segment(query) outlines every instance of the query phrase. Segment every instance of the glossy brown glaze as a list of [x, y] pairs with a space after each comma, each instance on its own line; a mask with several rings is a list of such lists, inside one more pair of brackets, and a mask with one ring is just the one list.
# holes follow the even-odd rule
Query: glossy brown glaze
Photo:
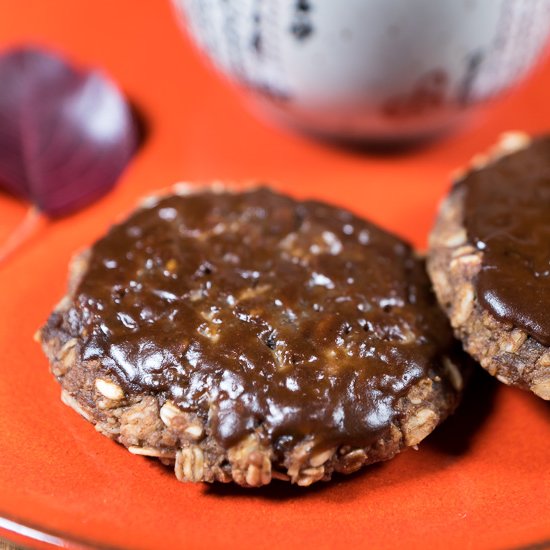
[[505, 157], [485, 168], [471, 173], [458, 185], [465, 189], [464, 222], [469, 239], [483, 252], [482, 268], [475, 281], [478, 298], [482, 306], [498, 319], [512, 324], [523, 329], [543, 345], [550, 346], [550, 136], [535, 141], [526, 149]]
[[441, 373], [442, 358], [452, 341], [447, 321], [435, 305], [423, 266], [406, 243], [345, 211], [319, 202], [298, 202], [263, 188], [240, 194], [205, 192], [187, 196], [169, 196], [150, 208], [140, 209], [93, 246], [88, 268], [75, 293], [74, 304], [65, 317], [71, 333], [80, 335], [82, 360], [101, 360], [103, 367], [130, 393], [153, 393], [201, 416], [216, 440], [226, 448], [259, 426], [281, 448], [314, 433], [318, 444], [369, 444], [386, 431], [398, 415], [398, 401], [420, 379]]

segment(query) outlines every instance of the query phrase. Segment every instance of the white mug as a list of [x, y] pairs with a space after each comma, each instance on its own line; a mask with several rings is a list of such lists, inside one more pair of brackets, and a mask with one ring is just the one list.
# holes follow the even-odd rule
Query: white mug
[[173, 0], [198, 45], [222, 72], [247, 90], [251, 98], [266, 111], [289, 124], [324, 135], [349, 139], [405, 139], [434, 133], [452, 124], [472, 106], [495, 96], [522, 79], [542, 52], [550, 34], [550, 0]]

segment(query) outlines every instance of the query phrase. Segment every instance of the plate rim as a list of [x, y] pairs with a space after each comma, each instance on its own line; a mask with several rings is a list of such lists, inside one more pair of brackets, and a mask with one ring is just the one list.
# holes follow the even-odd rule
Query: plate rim
[[[83, 537], [74, 536], [55, 529], [48, 528], [5, 512], [4, 510], [0, 510], [0, 535], [9, 542], [13, 542], [16, 544], [38, 543], [40, 547], [49, 548], [66, 548], [72, 550], [126, 550], [122, 547], [109, 545]], [[9, 538], [14, 536], [18, 539]]]

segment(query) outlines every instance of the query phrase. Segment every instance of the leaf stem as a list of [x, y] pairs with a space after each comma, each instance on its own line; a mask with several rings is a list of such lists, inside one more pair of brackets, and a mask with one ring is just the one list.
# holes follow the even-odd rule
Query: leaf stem
[[37, 230], [42, 224], [45, 218], [40, 210], [34, 206], [30, 206], [27, 211], [23, 219], [17, 227], [12, 232], [4, 243], [0, 244], [0, 266], [28, 240]]

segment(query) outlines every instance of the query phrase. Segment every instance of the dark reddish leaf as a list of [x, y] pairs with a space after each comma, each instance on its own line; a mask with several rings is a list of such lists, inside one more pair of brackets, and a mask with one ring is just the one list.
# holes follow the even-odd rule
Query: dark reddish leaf
[[111, 189], [137, 148], [139, 139], [138, 127], [131, 108], [116, 85], [100, 72], [79, 70], [54, 54], [37, 49], [20, 48], [0, 56], [0, 187], [33, 203], [41, 211], [51, 217], [64, 215], [88, 204]]

